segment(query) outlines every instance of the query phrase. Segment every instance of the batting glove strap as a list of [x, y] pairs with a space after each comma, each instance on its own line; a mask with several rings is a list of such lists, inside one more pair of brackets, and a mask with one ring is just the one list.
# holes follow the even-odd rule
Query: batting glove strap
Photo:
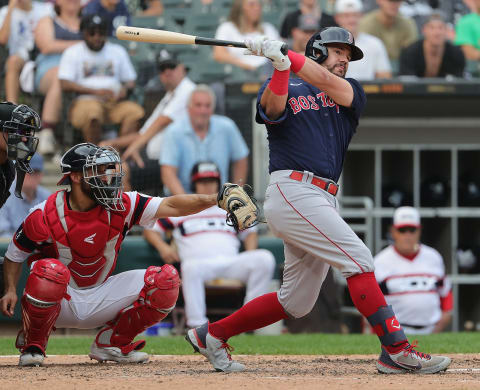
[[280, 71], [284, 71], [291, 68], [291, 62], [288, 56], [284, 55], [281, 51], [284, 42], [275, 40], [267, 40], [269, 39], [263, 41], [262, 46], [262, 51], [265, 57], [270, 59], [275, 69]]

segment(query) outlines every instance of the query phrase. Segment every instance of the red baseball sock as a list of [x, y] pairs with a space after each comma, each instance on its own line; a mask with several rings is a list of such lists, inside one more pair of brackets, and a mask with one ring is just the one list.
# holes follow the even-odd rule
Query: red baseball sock
[[[367, 318], [377, 312], [378, 309], [383, 306], [387, 306], [384, 296], [379, 287], [373, 272], [358, 274], [348, 278], [347, 277], [347, 282], [351, 298], [355, 306], [360, 312], [364, 316]], [[390, 346], [384, 346], [389, 353], [395, 353], [402, 349], [405, 344], [408, 343], [408, 339], [404, 341]], [[378, 337], [385, 335], [383, 330], [380, 326], [373, 328]]]
[[215, 337], [226, 341], [231, 337], [242, 333], [255, 330], [279, 321], [279, 320], [288, 318], [283, 308], [279, 302], [276, 292], [272, 292], [253, 299], [231, 315], [219, 321], [209, 324], [209, 333]]

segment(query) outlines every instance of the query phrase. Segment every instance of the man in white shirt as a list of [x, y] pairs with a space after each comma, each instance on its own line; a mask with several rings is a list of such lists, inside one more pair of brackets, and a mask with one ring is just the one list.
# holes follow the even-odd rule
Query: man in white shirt
[[18, 103], [20, 87], [20, 75], [24, 66], [28, 60], [31, 60], [31, 53], [34, 47], [34, 41], [33, 32], [39, 20], [43, 17], [53, 13], [53, 8], [51, 3], [45, 3], [37, 1], [25, 0], [9, 0], [8, 5], [0, 8], [0, 45], [8, 45], [9, 53], [6, 63], [5, 86], [6, 100], [11, 102]]
[[337, 0], [335, 6], [335, 20], [338, 25], [348, 30], [354, 35], [356, 45], [364, 52], [364, 56], [361, 60], [349, 63], [349, 65], [346, 77], [354, 78], [358, 80], [369, 80], [387, 78], [391, 78], [392, 74], [391, 67], [387, 52], [383, 43], [380, 39], [372, 35], [365, 33], [359, 31], [359, 22], [362, 17], [363, 7], [361, 0]]
[[392, 305], [398, 320], [406, 333], [422, 334], [435, 333], [442, 331], [451, 322], [452, 299], [451, 284], [445, 273], [445, 268], [442, 256], [433, 248], [420, 243], [421, 227], [419, 213], [414, 207], [404, 206], [395, 210], [391, 232], [393, 244], [384, 249], [374, 257], [375, 275], [388, 304]]
[[[220, 278], [233, 279], [239, 280], [246, 284], [246, 290], [245, 303], [268, 292], [270, 282], [273, 276], [275, 265], [275, 259], [270, 251], [263, 249], [258, 249], [258, 240], [256, 227], [237, 233], [234, 228], [226, 223], [226, 212], [215, 205], [201, 212], [188, 216], [163, 219], [157, 221], [153, 229], [144, 229], [144, 236], [158, 251], [164, 262], [170, 264], [181, 261], [182, 288], [188, 328], [199, 326], [207, 321], [205, 297], [205, 282]], [[220, 171], [214, 163], [208, 162], [199, 162], [194, 167], [191, 175], [192, 187], [196, 194], [212, 194], [218, 192], [220, 181]], [[167, 244], [162, 237], [165, 232], [172, 233], [176, 247]], [[246, 250], [239, 253], [241, 240]]]
[[144, 109], [135, 102], [127, 100], [128, 96], [135, 87], [136, 73], [126, 50], [121, 46], [117, 44], [106, 42], [108, 25], [104, 19], [98, 15], [91, 14], [82, 17], [81, 26], [84, 41], [74, 45], [64, 51], [60, 62], [58, 74], [63, 90], [80, 94], [73, 104], [70, 113], [70, 119], [74, 127], [82, 130], [84, 138], [87, 142], [98, 143], [102, 135], [102, 125], [106, 123], [120, 124], [120, 135], [135, 133], [138, 129], [140, 119], [144, 116]]

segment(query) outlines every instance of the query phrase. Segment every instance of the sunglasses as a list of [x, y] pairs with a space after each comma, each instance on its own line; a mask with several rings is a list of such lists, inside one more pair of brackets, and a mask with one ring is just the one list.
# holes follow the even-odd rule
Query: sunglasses
[[413, 233], [417, 231], [418, 229], [417, 227], [411, 226], [403, 226], [405, 227], [401, 227], [397, 228], [397, 231], [402, 234], [407, 233], [405, 232]]

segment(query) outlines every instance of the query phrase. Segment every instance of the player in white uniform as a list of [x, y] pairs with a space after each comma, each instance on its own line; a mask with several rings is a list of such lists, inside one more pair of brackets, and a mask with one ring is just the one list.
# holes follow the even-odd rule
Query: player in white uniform
[[[267, 292], [272, 278], [275, 266], [275, 259], [270, 251], [263, 249], [257, 249], [258, 240], [255, 227], [239, 233], [235, 232], [234, 228], [226, 224], [226, 211], [216, 205], [193, 215], [158, 220], [153, 229], [146, 229], [144, 233], [146, 238], [154, 247], [158, 249], [161, 257], [168, 263], [181, 260], [182, 287], [188, 328], [199, 326], [208, 321], [206, 314], [205, 291], [205, 282], [219, 278], [238, 279], [246, 284], [246, 290], [245, 303]], [[192, 171], [191, 179], [193, 192], [199, 194], [213, 194], [219, 192], [220, 174], [217, 166], [210, 162], [200, 162], [195, 165]], [[167, 230], [172, 232], [177, 251], [163, 241], [162, 236]], [[239, 254], [240, 240], [244, 243], [245, 251]]]
[[375, 275], [388, 304], [392, 305], [398, 320], [406, 333], [426, 334], [441, 332], [451, 321], [452, 300], [451, 284], [445, 273], [444, 263], [442, 257], [435, 249], [420, 243], [421, 228], [419, 212], [414, 208], [406, 206], [395, 210], [391, 232], [394, 243], [381, 251], [374, 257]]
[[2, 313], [12, 317], [17, 299], [16, 289], [23, 263], [28, 257], [31, 269], [21, 301], [23, 326], [17, 337], [16, 346], [21, 352], [19, 366], [42, 365], [49, 336], [53, 328], [101, 328], [92, 344], [90, 357], [101, 362], [108, 360], [127, 363], [148, 361], [148, 354], [139, 351], [145, 344], [144, 340], [133, 341], [136, 336], [150, 326], [160, 321], [174, 308], [178, 295], [180, 280], [177, 272], [172, 265], [129, 271], [112, 276], [122, 241], [133, 225], [151, 226], [160, 218], [193, 214], [216, 204], [216, 195], [181, 195], [165, 198], [151, 197], [134, 192], [123, 192], [121, 162], [118, 153], [111, 147], [104, 148], [88, 143], [83, 143], [73, 147], [62, 156], [61, 166], [64, 176], [58, 184], [70, 184], [71, 190], [58, 191], [32, 209], [16, 233], [7, 250], [4, 263], [5, 283], [5, 294], [0, 301]]

